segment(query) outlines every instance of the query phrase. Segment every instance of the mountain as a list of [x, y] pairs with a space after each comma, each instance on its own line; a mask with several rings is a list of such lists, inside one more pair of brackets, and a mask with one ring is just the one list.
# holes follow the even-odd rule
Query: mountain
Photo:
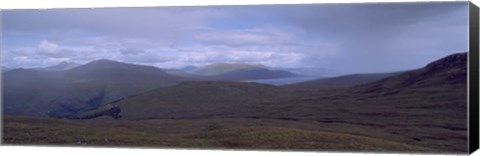
[[56, 65], [46, 67], [42, 68], [36, 68], [36, 70], [47, 71], [59, 71], [71, 69], [77, 67], [81, 65], [76, 63], [70, 62], [62, 62]]
[[180, 71], [189, 73], [193, 72], [199, 68], [195, 66], [186, 66], [184, 67], [183, 67], [179, 69]]
[[237, 63], [239, 64], [220, 63], [214, 63], [216, 64], [211, 64], [203, 67], [197, 68], [198, 69], [194, 70], [194, 73], [202, 75], [218, 75], [223, 74], [234, 71], [240, 70], [244, 70], [263, 69], [267, 69], [269, 68], [265, 66], [260, 64], [243, 64]]
[[6, 66], [2, 67], [2, 73], [5, 72], [15, 69], [16, 68], [4, 67]]
[[297, 75], [287, 71], [281, 70], [275, 70], [266, 66], [259, 64], [234, 64], [220, 63], [216, 63], [199, 68], [191, 66], [179, 69], [172, 69], [164, 70], [168, 73], [173, 75], [196, 78], [200, 80], [219, 81], [234, 81], [251, 80], [270, 79], [285, 78], [297, 76]]
[[269, 102], [268, 99], [278, 95], [279, 93], [278, 87], [254, 83], [231, 82], [209, 81], [200, 81], [198, 82], [184, 82], [178, 85], [165, 88], [157, 89], [113, 103], [116, 106], [121, 110], [120, 115], [126, 119], [165, 118], [202, 118], [212, 116], [216, 116], [231, 117], [240, 114], [247, 113], [253, 111], [261, 111], [256, 109], [260, 107], [264, 107], [264, 104]]
[[185, 77], [194, 77], [199, 78], [204, 76], [196, 74], [195, 74], [191, 72], [185, 71], [184, 71], [181, 69], [162, 69], [167, 73], [173, 75]]
[[79, 81], [101, 81], [107, 83], [127, 83], [150, 82], [157, 82], [161, 81], [163, 85], [164, 84], [174, 84], [178, 82], [177, 79], [181, 80], [185, 78], [170, 75], [165, 72], [161, 69], [151, 66], [146, 66], [140, 65], [130, 64], [108, 60], [96, 60], [84, 65], [64, 72], [73, 77]]
[[[27, 101], [17, 101], [17, 105], [6, 104], [3, 108], [18, 107], [18, 111], [33, 110], [40, 111], [47, 107], [57, 108], [59, 99], [66, 99], [61, 105], [66, 110], [72, 111], [70, 118], [91, 120], [71, 120], [30, 117], [6, 116], [4, 142], [19, 143], [31, 143], [74, 144], [78, 142], [91, 145], [136, 145], [140, 142], [147, 146], [204, 147], [249, 148], [258, 147], [273, 148], [350, 150], [354, 149], [378, 151], [401, 151], [457, 153], [468, 151], [467, 102], [467, 53], [461, 53], [448, 56], [428, 64], [422, 68], [392, 75], [376, 81], [348, 87], [329, 89], [317, 89], [303, 90], [253, 83], [226, 81], [202, 81], [182, 82], [116, 99], [103, 105], [103, 97], [108, 97], [111, 90], [100, 90], [91, 86], [104, 86], [107, 81], [107, 75], [116, 76], [133, 75], [143, 77], [144, 72], [151, 73], [159, 70], [146, 66], [125, 66], [121, 63], [105, 61], [96, 62], [102, 67], [77, 67], [78, 72], [93, 76], [84, 76], [78, 82], [82, 85], [70, 86], [72, 79], [66, 79], [68, 72], [47, 72], [25, 69], [20, 69], [7, 72], [10, 86], [20, 87], [20, 90], [3, 89], [9, 92], [15, 91], [24, 97], [13, 97], [14, 100], [37, 99], [65, 93], [52, 99], [43, 100], [50, 105], [33, 104]], [[114, 82], [129, 82], [130, 79], [117, 78]], [[99, 83], [88, 84], [97, 79], [106, 81]], [[115, 134], [120, 128], [126, 135]], [[129, 85], [120, 90], [127, 91], [133, 86]], [[84, 99], [84, 103], [78, 102], [74, 99]], [[110, 116], [118, 120], [109, 119], [103, 116]], [[82, 134], [76, 133], [83, 126]], [[157, 74], [165, 76], [161, 69]], [[77, 90], [82, 87], [92, 90]], [[24, 134], [33, 130], [30, 136]], [[141, 78], [147, 82], [151, 78]], [[63, 137], [44, 137], [52, 135]], [[109, 70], [100, 70], [103, 66]], [[122, 86], [116, 83], [111, 86]], [[69, 87], [73, 90], [64, 90]]]
[[408, 89], [430, 87], [435, 87], [447, 85], [453, 86], [464, 87], [466, 86], [467, 78], [467, 53], [457, 53], [433, 62], [420, 69], [407, 72], [402, 74], [395, 77], [390, 77], [374, 83], [362, 86], [359, 87], [362, 88], [367, 92], [373, 92], [398, 91]]
[[389, 73], [383, 73], [361, 74], [356, 74], [346, 75], [328, 78], [322, 78], [314, 80], [298, 83], [284, 86], [287, 87], [298, 89], [323, 89], [344, 88], [349, 87], [357, 85], [364, 84], [372, 82], [389, 77], [401, 74], [402, 72], [393, 72]]
[[442, 151], [466, 151], [467, 145], [467, 78], [467, 53], [461, 53], [448, 56], [428, 64], [422, 68], [401, 73], [396, 73], [376, 81], [344, 88], [308, 90], [301, 90], [254, 83], [234, 82], [187, 82], [164, 88], [156, 89], [113, 102], [103, 107], [84, 114], [85, 118], [107, 115], [113, 116], [122, 120], [163, 119], [201, 120], [208, 119], [246, 119], [296, 121], [316, 125], [322, 125], [322, 130], [374, 137]]
[[3, 73], [3, 109], [5, 114], [22, 115], [47, 116], [58, 117], [70, 117], [87, 110], [93, 109], [115, 100], [143, 92], [160, 87], [175, 85], [183, 81], [193, 80], [192, 79], [170, 75], [155, 67], [129, 64], [108, 60], [97, 60], [84, 65], [67, 70], [61, 71], [42, 71], [30, 69], [17, 69]]
[[[333, 108], [337, 108], [341, 105], [346, 105], [341, 109], [357, 108], [351, 111], [365, 110], [362, 105], [360, 109], [355, 103], [360, 103], [365, 100], [356, 101], [353, 97], [363, 99], [369, 97], [377, 97], [369, 100], [369, 105], [379, 103], [389, 103], [383, 99], [401, 97], [405, 100], [413, 100], [413, 103], [406, 103], [402, 105], [425, 106], [430, 102], [422, 99], [426, 97], [437, 97], [442, 94], [443, 99], [450, 97], [444, 93], [450, 93], [456, 101], [464, 101], [466, 97], [457, 97], [466, 87], [466, 53], [452, 55], [429, 64], [425, 67], [413, 71], [378, 74], [364, 74], [350, 75], [314, 81], [301, 84], [312, 88], [325, 87], [317, 82], [351, 86], [341, 89], [299, 91], [290, 87], [279, 87], [255, 83], [233, 82], [189, 82], [165, 88], [157, 89], [122, 100], [115, 103], [122, 111], [121, 115], [127, 118], [170, 118], [216, 116], [230, 116], [234, 114], [243, 113], [243, 117], [251, 116], [259, 111], [265, 115], [272, 117], [286, 112], [295, 116], [299, 115], [306, 111], [316, 111], [313, 109], [296, 112], [292, 110], [299, 108], [312, 108], [311, 104], [320, 109], [329, 110]], [[278, 107], [292, 107], [292, 109], [266, 109], [271, 106]], [[342, 101], [343, 104], [331, 105], [333, 101]], [[350, 84], [357, 84], [364, 81], [363, 85], [352, 86]], [[401, 89], [407, 90], [409, 92], [397, 92]], [[324, 107], [317, 107], [325, 103]], [[241, 110], [247, 109], [253, 112]], [[448, 100], [441, 103], [448, 103]], [[367, 83], [366, 81], [376, 81]], [[321, 97], [329, 97], [324, 99]], [[254, 108], [258, 110], [249, 109]]]

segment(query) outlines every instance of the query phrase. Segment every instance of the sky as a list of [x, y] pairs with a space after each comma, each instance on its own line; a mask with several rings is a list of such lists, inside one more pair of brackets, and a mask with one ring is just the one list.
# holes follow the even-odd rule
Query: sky
[[387, 72], [419, 68], [433, 61], [451, 54], [468, 51], [468, 2], [450, 2], [448, 3], [378, 3], [356, 4], [314, 4], [278, 5], [222, 6], [126, 8], [59, 9], [41, 10], [2, 10], [2, 47], [1, 52], [2, 66], [11, 68], [16, 67], [30, 68], [50, 66], [63, 62], [87, 63], [94, 60], [107, 59], [130, 63], [156, 66], [162, 68], [180, 68], [188, 66], [201, 66], [213, 63], [239, 63], [260, 64], [277, 68], [311, 68], [328, 69], [344, 73]]

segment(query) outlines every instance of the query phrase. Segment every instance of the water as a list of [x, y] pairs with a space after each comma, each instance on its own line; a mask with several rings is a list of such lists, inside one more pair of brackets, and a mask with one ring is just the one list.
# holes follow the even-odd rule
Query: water
[[317, 79], [319, 77], [313, 77], [299, 76], [299, 77], [281, 78], [275, 79], [271, 79], [253, 80], [246, 80], [242, 82], [253, 82], [260, 83], [264, 84], [277, 85], [277, 86], [290, 84], [303, 82], [306, 81]]

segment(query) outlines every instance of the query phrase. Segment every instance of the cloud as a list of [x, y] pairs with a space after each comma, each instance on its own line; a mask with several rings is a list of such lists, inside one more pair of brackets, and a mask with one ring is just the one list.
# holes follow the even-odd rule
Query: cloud
[[278, 14], [284, 20], [312, 34], [320, 36], [325, 40], [337, 44], [336, 54], [317, 61], [321, 65], [327, 67], [333, 67], [346, 72], [384, 72], [417, 68], [421, 67], [431, 61], [459, 51], [466, 51], [468, 47], [468, 3], [460, 2], [443, 2], [438, 3], [385, 3], [357, 4], [307, 5], [300, 7], [272, 7], [272, 13]]
[[62, 9], [40, 10], [9, 10], [4, 12], [4, 29], [6, 33], [43, 33], [48, 32], [54, 34], [60, 34], [76, 32], [85, 32], [112, 37], [129, 38], [153, 38], [159, 40], [174, 40], [189, 36], [190, 31], [195, 31], [195, 25], [201, 25], [209, 21], [214, 20], [223, 16], [223, 11], [218, 9], [210, 8], [174, 7], [162, 8], [115, 8], [93, 9]]
[[131, 48], [127, 49], [121, 49], [120, 52], [122, 55], [136, 55], [141, 54], [146, 52], [143, 50]]
[[42, 41], [38, 47], [36, 51], [38, 54], [43, 55], [54, 57], [63, 57], [68, 56], [64, 54], [66, 54], [70, 51], [69, 50], [61, 47], [54, 43], [52, 43], [48, 41]]
[[160, 67], [179, 67], [191, 65], [202, 65], [219, 62], [242, 63], [259, 63], [276, 67], [321, 67], [349, 73], [356, 72], [384, 72], [418, 68], [434, 60], [455, 52], [468, 50], [468, 3], [464, 2], [436, 3], [321, 4], [301, 5], [232, 6], [210, 7], [181, 7], [135, 8], [84, 9], [26, 10], [8, 10], [3, 12], [3, 27], [5, 40], [3, 57], [4, 63], [10, 66], [28, 66], [52, 64], [60, 60], [74, 61], [80, 63], [98, 59], [112, 59], [127, 62], [152, 65]]

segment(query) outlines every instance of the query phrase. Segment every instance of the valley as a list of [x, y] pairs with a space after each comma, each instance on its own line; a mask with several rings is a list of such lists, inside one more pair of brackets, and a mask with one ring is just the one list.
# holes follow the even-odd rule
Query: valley
[[[13, 70], [4, 74], [4, 89], [3, 144], [32, 144], [102, 146], [208, 148], [303, 150], [354, 151], [386, 151], [436, 153], [459, 153], [467, 151], [467, 128], [466, 73], [467, 53], [458, 53], [439, 59], [419, 69], [392, 73], [360, 74], [332, 77], [285, 85], [272, 85], [238, 81], [244, 78], [224, 80], [174, 76], [152, 67], [134, 66], [103, 61], [101, 65], [89, 64], [53, 74], [42, 75]], [[69, 101], [77, 101], [79, 109], [67, 116], [49, 116], [44, 113], [52, 110], [55, 106], [69, 104]], [[63, 88], [72, 84], [68, 74], [76, 75], [73, 81], [82, 85], [70, 89], [76, 89], [91, 85], [90, 92], [67, 92], [61, 89], [53, 88], [49, 91], [41, 88], [49, 86]], [[25, 79], [8, 79], [9, 74], [26, 74]], [[46, 83], [24, 83], [33, 76]], [[33, 85], [40, 91], [25, 95], [32, 87], [26, 87], [21, 85]], [[252, 74], [258, 78], [268, 78], [263, 74]], [[144, 85], [144, 89], [135, 89], [138, 84]], [[31, 100], [41, 99], [34, 106]], [[63, 73], [67, 78], [61, 80]], [[152, 75], [153, 70], [159, 73]], [[62, 101], [57, 104], [51, 101]], [[54, 94], [58, 97], [50, 99]], [[289, 74], [279, 74], [283, 77]]]

